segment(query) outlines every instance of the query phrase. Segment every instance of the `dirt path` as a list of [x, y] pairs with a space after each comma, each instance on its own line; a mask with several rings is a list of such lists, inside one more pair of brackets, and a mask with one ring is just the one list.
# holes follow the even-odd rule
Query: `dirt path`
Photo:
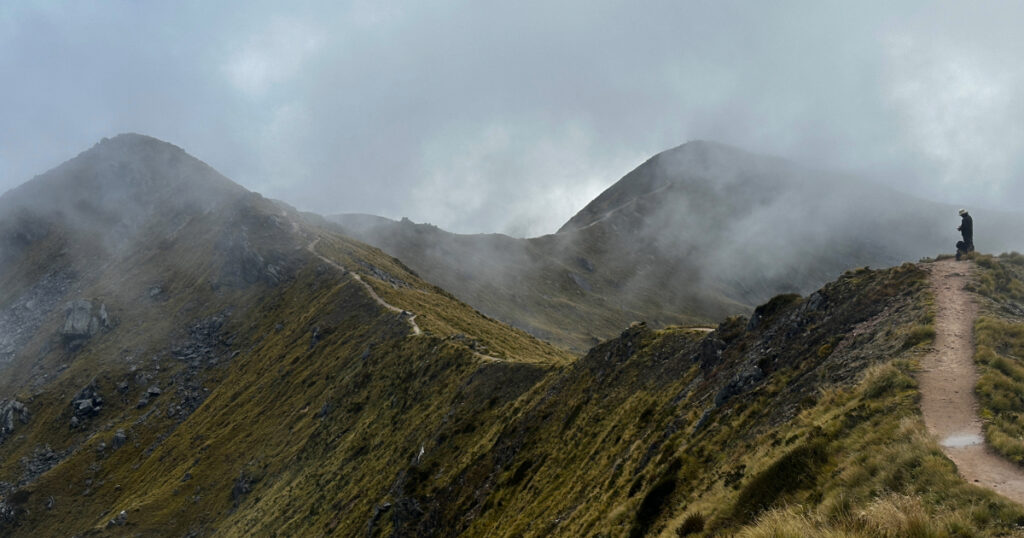
[[936, 335], [933, 352], [922, 360], [922, 371], [919, 377], [921, 393], [921, 408], [927, 428], [939, 441], [945, 453], [956, 465], [963, 478], [978, 485], [991, 489], [1016, 502], [1024, 504], [1024, 470], [1001, 457], [984, 444], [977, 402], [974, 392], [977, 376], [974, 360], [973, 325], [977, 312], [977, 307], [964, 287], [968, 280], [969, 262], [957, 262], [951, 259], [936, 262], [929, 265], [936, 310]]
[[[400, 314], [410, 325], [413, 331], [414, 337], [423, 334], [422, 330], [415, 321], [416, 315], [411, 312], [392, 305], [383, 300], [367, 282], [363, 281], [360, 275], [347, 269], [343, 266], [323, 256], [316, 252], [315, 248], [320, 239], [319, 236], [307, 245], [307, 250], [321, 260], [330, 265], [350, 275], [357, 281], [364, 286], [372, 298], [379, 304], [387, 309]], [[479, 359], [494, 362], [504, 362], [506, 359], [472, 351], [473, 355]]]
[[409, 324], [412, 329], [415, 336], [421, 335], [422, 331], [415, 321], [416, 314], [392, 305], [383, 300], [369, 284], [362, 280], [360, 275], [347, 269], [339, 264], [317, 253], [315, 247], [321, 238], [317, 237], [307, 246], [307, 250], [326, 263], [350, 275], [357, 281], [362, 284], [373, 299], [380, 305], [392, 311], [400, 314]]

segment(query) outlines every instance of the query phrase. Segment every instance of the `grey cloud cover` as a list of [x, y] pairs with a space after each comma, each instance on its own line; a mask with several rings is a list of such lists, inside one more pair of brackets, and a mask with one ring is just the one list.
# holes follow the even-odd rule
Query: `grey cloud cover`
[[460, 232], [501, 231], [524, 236], [551, 232], [599, 192], [654, 153], [692, 139], [709, 139], [879, 181], [935, 200], [962, 205], [1011, 209], [1024, 193], [1024, 126], [1024, 67], [1015, 57], [1024, 47], [1024, 35], [1015, 28], [1024, 15], [1024, 3], [899, 2], [893, 4], [838, 2], [296, 2], [64, 2], [4, 2], [0, 15], [0, 192], [15, 186], [110, 135], [130, 130], [176, 143], [246, 187], [319, 213], [363, 212], [430, 222]]

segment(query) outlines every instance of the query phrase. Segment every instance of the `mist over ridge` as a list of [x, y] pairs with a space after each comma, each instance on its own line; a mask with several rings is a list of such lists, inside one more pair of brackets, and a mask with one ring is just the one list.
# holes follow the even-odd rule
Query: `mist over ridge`
[[[652, 156], [581, 209], [555, 233], [523, 240], [497, 234], [453, 235], [431, 225], [356, 215], [332, 217], [344, 232], [375, 245], [409, 264], [413, 269], [488, 314], [546, 338], [577, 348], [612, 335], [617, 328], [638, 318], [659, 325], [716, 321], [725, 315], [744, 313], [778, 293], [808, 293], [853, 266], [887, 267], [954, 250], [959, 220], [956, 206], [930, 202], [866, 180], [806, 167], [781, 158], [755, 154], [718, 142], [692, 141]], [[1024, 227], [1024, 215], [972, 209], [978, 224], [976, 242], [984, 251], [999, 252], [1024, 249], [1024, 242], [1016, 232]], [[580, 319], [588, 332], [579, 335]]]
[[[0, 531], [15, 536], [138, 533], [212, 535], [367, 533], [371, 535], [521, 534], [541, 521], [544, 535], [578, 536], [613, 527], [649, 537], [669, 528], [727, 533], [756, 526], [782, 502], [842, 495], [854, 506], [901, 505], [876, 493], [883, 487], [923, 505], [933, 489], [953, 498], [933, 527], [960, 525], [982, 503], [980, 491], [957, 478], [955, 466], [935, 464], [937, 449], [914, 419], [918, 392], [909, 370], [930, 341], [928, 262], [871, 270], [850, 265], [906, 256], [906, 237], [885, 238], [894, 228], [923, 241], [946, 234], [918, 228], [940, 206], [719, 144], [691, 142], [646, 160], [555, 233], [524, 240], [498, 234], [458, 235], [434, 227], [362, 214], [325, 219], [241, 188], [173, 145], [139, 135], [120, 135], [102, 143], [0, 198], [0, 505]], [[1021, 255], [979, 258], [983, 284], [1008, 316], [1019, 312], [1019, 279]], [[854, 487], [833, 468], [885, 470]], [[989, 516], [978, 526], [1002, 532], [1012, 524]], [[401, 260], [349, 237], [365, 238], [401, 254]], [[988, 511], [1016, 514], [998, 500], [986, 499]], [[778, 292], [813, 290], [817, 278], [832, 279], [806, 297]], [[855, 527], [890, 525], [865, 515]], [[797, 459], [805, 473], [777, 472]], [[887, 449], [906, 455], [895, 466]], [[935, 263], [956, 272], [958, 262]], [[923, 481], [910, 470], [928, 468]], [[572, 512], [563, 522], [548, 515]]]
[[0, 537], [720, 538], [1024, 537], [1024, 115], [1024, 2], [735, 0], [333, 1], [272, 2], [0, 0], [0, 394]]

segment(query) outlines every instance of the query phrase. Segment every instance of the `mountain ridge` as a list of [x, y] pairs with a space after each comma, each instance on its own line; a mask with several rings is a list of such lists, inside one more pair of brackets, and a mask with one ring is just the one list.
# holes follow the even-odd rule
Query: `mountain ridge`
[[[923, 426], [913, 371], [933, 341], [935, 316], [924, 263], [846, 271], [807, 296], [783, 294], [703, 329], [622, 324], [616, 333], [576, 358], [476, 311], [378, 249], [341, 235], [331, 223], [246, 190], [208, 211], [169, 202], [152, 221], [114, 245], [99, 241], [79, 247], [94, 232], [45, 213], [0, 219], [0, 237], [18, 237], [18, 254], [0, 263], [0, 533], [12, 535], [183, 535], [552, 536], [777, 535], [787, 527], [799, 535], [1007, 534], [1017, 531], [1024, 509], [962, 481]], [[1019, 323], [1024, 286], [1019, 255], [979, 260], [975, 295], [992, 298], [991, 313]], [[984, 391], [994, 417], [993, 435], [1020, 426], [1004, 398]], [[560, 268], [591, 276], [575, 250], [566, 250]], [[565, 247], [549, 237], [512, 248]], [[984, 359], [1003, 375], [1020, 373], [995, 359]], [[25, 221], [42, 223], [37, 234], [25, 234]], [[1014, 347], [998, 344], [992, 349], [1012, 355]], [[440, 233], [408, 222], [417, 233]], [[651, 261], [624, 258], [622, 267]]]
[[[861, 183], [847, 176], [806, 168], [786, 160], [751, 153], [720, 143], [696, 141], [659, 153], [624, 176], [566, 222], [557, 233], [526, 239], [484, 234], [451, 234], [430, 225], [339, 215], [329, 217], [346, 233], [381, 248], [483, 312], [570, 349], [581, 352], [634, 320], [645, 320], [657, 327], [682, 324], [707, 324], [726, 315], [744, 313], [778, 293], [808, 293], [853, 266], [888, 267], [951, 249], [956, 239], [956, 207], [921, 200], [874, 183]], [[1005, 251], [1024, 248], [1014, 231], [1024, 226], [1024, 215], [975, 211], [979, 227], [976, 239], [986, 250]]]

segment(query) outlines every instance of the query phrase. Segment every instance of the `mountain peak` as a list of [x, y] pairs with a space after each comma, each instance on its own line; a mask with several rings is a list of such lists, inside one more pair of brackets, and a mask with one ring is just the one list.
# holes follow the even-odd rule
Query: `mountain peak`
[[770, 190], [780, 187], [782, 179], [795, 179], [802, 175], [802, 169], [783, 159], [753, 153], [719, 142], [704, 140], [694, 140], [656, 154], [626, 175], [583, 208], [559, 229], [559, 233], [583, 228], [602, 220], [643, 198], [660, 192], [669, 187], [681, 187], [691, 190], [702, 190], [710, 188], [725, 188], [737, 183], [746, 183], [755, 178], [763, 189]]
[[195, 202], [205, 207], [222, 200], [227, 196], [244, 194], [246, 190], [225, 177], [208, 165], [185, 152], [182, 148], [152, 137], [135, 133], [125, 133], [109, 138], [104, 138], [89, 149], [49, 171], [39, 175], [0, 197], [0, 208], [10, 209], [25, 208], [45, 212], [65, 212], [84, 203], [115, 209], [115, 204], [140, 204], [149, 206], [177, 199]]
[[80, 153], [78, 157], [89, 155], [102, 155], [108, 157], [119, 155], [126, 157], [134, 155], [135, 156], [158, 154], [189, 156], [184, 150], [176, 145], [151, 136], [132, 132], [118, 134], [112, 137], [104, 137], [94, 144], [91, 148]]
[[88, 150], [0, 196], [0, 218], [16, 218], [20, 215], [33, 215], [46, 219], [57, 218], [73, 229], [89, 232], [120, 244], [133, 237], [148, 223], [158, 221], [182, 223], [191, 216], [204, 213], [247, 194], [247, 190], [222, 175], [205, 163], [187, 153], [179, 147], [152, 137], [134, 133], [127, 133], [103, 139]]

